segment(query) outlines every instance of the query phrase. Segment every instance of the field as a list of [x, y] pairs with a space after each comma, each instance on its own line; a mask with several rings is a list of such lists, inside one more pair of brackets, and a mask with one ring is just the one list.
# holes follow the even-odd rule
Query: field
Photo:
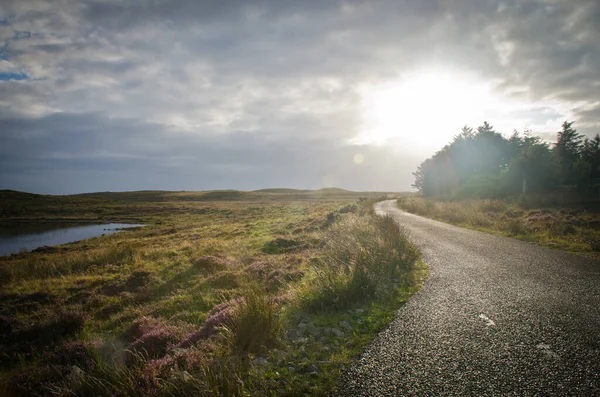
[[547, 200], [543, 197], [532, 197], [527, 200], [518, 199], [508, 200], [473, 200], [445, 201], [429, 199], [417, 196], [406, 196], [398, 199], [398, 207], [409, 212], [461, 226], [508, 236], [550, 247], [600, 259], [600, 209], [597, 204], [590, 203], [561, 205]]
[[274, 190], [255, 192], [151, 192], [105, 193], [71, 196], [39, 196], [7, 191], [0, 192], [2, 223], [37, 221], [86, 222], [133, 222], [147, 225], [107, 236], [0, 258], [0, 394], [10, 396], [32, 395], [47, 396], [286, 395], [321, 395], [334, 392], [340, 372], [391, 319], [395, 311], [420, 285], [427, 273], [418, 253], [391, 219], [374, 217], [370, 212], [375, 197], [333, 189], [314, 191]]

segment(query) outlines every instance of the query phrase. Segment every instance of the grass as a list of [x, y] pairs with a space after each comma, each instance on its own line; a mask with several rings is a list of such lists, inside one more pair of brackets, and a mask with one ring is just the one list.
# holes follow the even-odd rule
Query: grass
[[312, 192], [217, 192], [205, 197], [206, 193], [134, 192], [61, 197], [8, 194], [15, 197], [2, 202], [3, 222], [43, 219], [134, 221], [148, 226], [39, 251], [0, 258], [0, 395], [150, 396], [177, 395], [321, 395], [334, 392], [340, 372], [392, 318], [396, 309], [419, 287], [427, 271], [417, 252], [403, 236], [403, 231], [389, 219], [375, 217], [369, 212], [374, 200], [362, 199], [348, 192], [333, 190], [316, 195]]
[[445, 201], [428, 199], [416, 196], [410, 196], [397, 199], [398, 207], [409, 212], [465, 227], [508, 236], [554, 248], [600, 259], [600, 212], [597, 206], [587, 205], [567, 205], [548, 204], [541, 198], [532, 197], [526, 200], [475, 200]]

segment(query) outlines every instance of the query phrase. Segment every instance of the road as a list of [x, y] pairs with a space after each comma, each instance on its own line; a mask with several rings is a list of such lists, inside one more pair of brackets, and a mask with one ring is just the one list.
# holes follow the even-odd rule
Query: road
[[349, 370], [343, 375], [341, 396], [399, 396], [403, 395], [428, 396], [446, 395], [451, 396], [600, 396], [600, 262], [552, 250], [525, 242], [457, 227], [403, 212], [396, 208], [393, 200], [376, 204], [376, 213], [391, 215], [409, 231], [410, 238], [421, 250], [430, 270], [430, 277], [418, 293], [409, 299], [386, 330], [379, 335]]

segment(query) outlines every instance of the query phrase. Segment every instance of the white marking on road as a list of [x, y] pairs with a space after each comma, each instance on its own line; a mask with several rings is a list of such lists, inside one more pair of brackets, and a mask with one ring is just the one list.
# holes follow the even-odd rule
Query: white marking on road
[[553, 358], [559, 358], [559, 355], [551, 350], [549, 345], [542, 342], [537, 345], [536, 346], [537, 349], [541, 350], [549, 356]]
[[480, 314], [479, 317], [485, 321], [487, 326], [494, 326], [496, 325], [495, 322], [485, 315], [484, 314]]

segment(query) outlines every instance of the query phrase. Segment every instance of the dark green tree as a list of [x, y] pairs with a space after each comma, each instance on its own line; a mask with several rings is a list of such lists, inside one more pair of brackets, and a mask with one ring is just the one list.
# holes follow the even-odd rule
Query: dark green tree
[[600, 184], [600, 136], [585, 139], [573, 127], [573, 122], [565, 121], [553, 148], [539, 137], [526, 130], [524, 134], [515, 131], [508, 139], [496, 132], [490, 124], [485, 122], [475, 130], [466, 126], [454, 137], [452, 141], [420, 165], [414, 173], [415, 179], [413, 186], [426, 196], [455, 198], [468, 197], [501, 197], [507, 195], [520, 193], [525, 183], [528, 192], [548, 192], [555, 189], [560, 185], [577, 185], [583, 193], [588, 191], [591, 185]]
[[505, 177], [505, 188], [511, 193], [517, 193], [521, 192], [523, 181], [525, 179], [528, 192], [537, 192], [546, 190], [554, 186], [557, 182], [557, 175], [556, 168], [552, 159], [552, 153], [548, 144], [539, 137], [532, 136], [530, 133], [526, 133], [522, 136], [516, 131], [509, 140], [513, 150], [513, 157]]
[[583, 136], [576, 131], [573, 127], [574, 122], [565, 121], [562, 125], [562, 130], [558, 132], [557, 141], [553, 150], [554, 158], [559, 170], [560, 183], [567, 185], [576, 184], [578, 181], [578, 162], [580, 158], [580, 153], [582, 146]]
[[576, 164], [577, 179], [577, 183], [579, 187], [584, 189], [596, 184], [600, 183], [600, 137], [598, 134], [591, 139], [585, 138], [581, 147], [579, 160]]

